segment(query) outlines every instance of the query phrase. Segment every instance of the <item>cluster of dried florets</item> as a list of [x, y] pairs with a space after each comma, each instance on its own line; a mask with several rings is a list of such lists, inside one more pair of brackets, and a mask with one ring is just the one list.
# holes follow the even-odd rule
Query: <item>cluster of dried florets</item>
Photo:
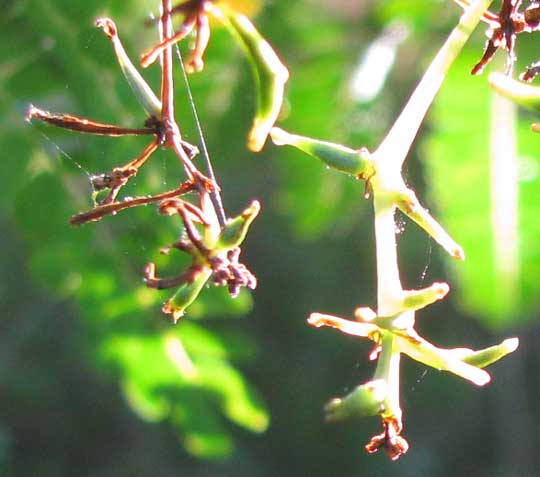
[[[27, 120], [37, 119], [62, 128], [83, 133], [115, 137], [148, 135], [153, 138], [139, 155], [126, 164], [92, 176], [91, 183], [94, 193], [94, 208], [71, 217], [71, 225], [78, 225], [98, 220], [128, 208], [157, 202], [160, 214], [180, 217], [184, 226], [180, 238], [176, 243], [162, 249], [163, 254], [175, 248], [191, 255], [191, 265], [181, 274], [172, 278], [158, 278], [155, 274], [155, 264], [149, 263], [145, 269], [145, 281], [148, 287], [157, 289], [178, 288], [175, 294], [163, 307], [163, 311], [172, 315], [176, 323], [207, 283], [227, 287], [232, 297], [236, 297], [242, 287], [255, 288], [257, 284], [256, 278], [240, 260], [240, 246], [260, 209], [259, 203], [255, 201], [238, 217], [231, 219], [225, 217], [219, 187], [213, 174], [211, 163], [207, 155], [207, 175], [199, 170], [192, 161], [200, 152], [197, 147], [183, 140], [174, 112], [174, 90], [172, 70], [172, 47], [195, 29], [196, 33], [195, 47], [185, 65], [188, 73], [203, 70], [203, 55], [210, 38], [209, 13], [219, 19], [232, 30], [253, 61], [259, 92], [259, 104], [248, 144], [253, 151], [261, 149], [278, 114], [288, 73], [277, 56], [245, 16], [223, 5], [219, 7], [209, 0], [190, 0], [173, 7], [170, 0], [162, 0], [161, 15], [158, 20], [160, 35], [159, 44], [141, 56], [141, 63], [145, 68], [160, 57], [161, 79], [161, 93], [159, 99], [130, 60], [120, 40], [115, 22], [108, 18], [98, 19], [96, 24], [112, 42], [118, 62], [127, 81], [146, 113], [143, 128], [130, 128], [98, 122], [82, 117], [66, 114], [54, 114], [31, 105], [28, 111]], [[120, 191], [159, 148], [171, 149], [182, 164], [186, 177], [176, 189], [151, 196], [119, 199]], [[172, 15], [183, 14], [184, 19], [178, 33], [174, 33], [172, 26]], [[106, 196], [97, 200], [104, 190]]]
[[[495, 13], [488, 10], [482, 15], [482, 20], [489, 25], [486, 34], [488, 38], [482, 58], [472, 69], [471, 74], [476, 75], [481, 74], [487, 65], [493, 58], [499, 48], [505, 49], [508, 53], [506, 69], [507, 74], [511, 74], [517, 58], [515, 50], [517, 34], [540, 31], [540, 3], [532, 2], [525, 10], [520, 11], [523, 0], [503, 0], [499, 12]], [[520, 75], [520, 80], [531, 81], [540, 71], [540, 63], [534, 63]], [[453, 0], [462, 7], [469, 7], [471, 0]]]

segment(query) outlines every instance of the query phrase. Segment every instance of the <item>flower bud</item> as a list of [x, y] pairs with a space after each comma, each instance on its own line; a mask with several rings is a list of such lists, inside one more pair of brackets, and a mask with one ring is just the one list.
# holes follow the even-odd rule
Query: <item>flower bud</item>
[[[248, 148], [256, 153], [263, 148], [270, 131], [276, 121], [282, 106], [285, 85], [289, 77], [289, 72], [270, 45], [260, 34], [250, 20], [245, 16], [220, 5], [219, 10], [215, 8], [210, 11], [216, 13], [231, 31], [245, 49], [253, 67], [256, 79], [258, 94], [258, 103], [253, 125], [248, 138]], [[223, 13], [222, 17], [219, 12]]]
[[460, 260], [465, 260], [465, 253], [462, 247], [454, 241], [450, 235], [443, 228], [420, 203], [411, 189], [397, 191], [393, 200], [396, 206], [406, 215], [414, 221], [430, 235], [451, 255]]
[[216, 251], [230, 250], [239, 246], [245, 238], [249, 228], [254, 219], [256, 218], [260, 210], [260, 203], [255, 199], [248, 208], [243, 211], [241, 215], [229, 220], [229, 221], [222, 231], [218, 239], [215, 249]]
[[474, 351], [469, 349], [456, 349], [451, 351], [458, 357], [466, 363], [481, 368], [486, 367], [490, 365], [516, 350], [519, 345], [519, 338], [511, 338], [505, 340], [499, 344], [478, 351]]
[[445, 297], [448, 293], [450, 289], [449, 285], [446, 283], [442, 283], [436, 282], [427, 288], [419, 290], [408, 290], [404, 292], [405, 296], [403, 300], [403, 305], [406, 310], [418, 310], [427, 306]]
[[156, 96], [129, 58], [118, 36], [116, 24], [109, 18], [101, 18], [96, 21], [96, 26], [102, 29], [103, 31], [111, 41], [113, 45], [117, 59], [125, 78], [141, 105], [149, 115], [158, 118], [161, 116], [162, 105], [160, 100]]
[[369, 179], [375, 172], [368, 150], [364, 148], [356, 150], [337, 144], [314, 139], [289, 133], [279, 128], [275, 127], [270, 132], [273, 142], [277, 145], [288, 145], [293, 146], [314, 157], [322, 161], [330, 167], [345, 173], [350, 174], [365, 179]]
[[209, 268], [205, 266], [196, 276], [193, 281], [182, 284], [177, 291], [164, 305], [162, 309], [164, 313], [173, 315], [174, 324], [185, 314], [185, 310], [196, 300], [213, 271]]
[[342, 398], [333, 398], [325, 407], [326, 421], [333, 422], [349, 418], [360, 417], [373, 416], [384, 410], [384, 401], [388, 392], [388, 385], [386, 381], [382, 379], [377, 379], [356, 387], [351, 393]]

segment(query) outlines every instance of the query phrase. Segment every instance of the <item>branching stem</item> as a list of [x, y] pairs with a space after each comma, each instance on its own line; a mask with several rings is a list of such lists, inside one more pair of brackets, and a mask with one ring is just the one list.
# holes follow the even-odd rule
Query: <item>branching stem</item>
[[478, 0], [467, 8], [461, 17], [459, 23], [454, 29], [432, 62], [398, 118], [373, 156], [395, 163], [396, 167], [401, 168], [426, 114], [441, 86], [450, 67], [493, 0]]

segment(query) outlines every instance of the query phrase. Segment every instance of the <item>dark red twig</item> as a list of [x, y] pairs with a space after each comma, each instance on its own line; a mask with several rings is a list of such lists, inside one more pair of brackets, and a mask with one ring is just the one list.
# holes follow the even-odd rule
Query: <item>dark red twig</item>
[[88, 211], [77, 214], [70, 219], [70, 225], [78, 226], [88, 222], [101, 220], [105, 216], [116, 213], [129, 208], [158, 202], [183, 195], [193, 190], [194, 189], [193, 182], [187, 181], [177, 189], [149, 197], [141, 197], [125, 201], [112, 203], [95, 207]]

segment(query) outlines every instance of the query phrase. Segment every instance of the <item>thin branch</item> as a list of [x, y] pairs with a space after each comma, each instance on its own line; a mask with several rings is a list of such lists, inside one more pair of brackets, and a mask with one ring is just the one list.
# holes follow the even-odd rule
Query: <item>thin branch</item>
[[78, 226], [91, 221], [97, 221], [103, 218], [104, 216], [117, 213], [128, 208], [139, 206], [162, 201], [162, 200], [181, 196], [193, 190], [194, 187], [192, 182], [187, 181], [178, 188], [177, 189], [149, 197], [142, 197], [124, 201], [122, 202], [116, 202], [96, 207], [88, 211], [77, 214], [70, 219], [70, 224], [74, 226]]
[[26, 115], [26, 120], [30, 121], [35, 118], [62, 128], [87, 134], [104, 135], [111, 137], [119, 137], [129, 135], [155, 135], [159, 133], [158, 127], [132, 128], [128, 128], [106, 123], [98, 122], [74, 115], [64, 114], [55, 114], [38, 108], [31, 104]]
[[407, 156], [413, 142], [428, 110], [440, 88], [450, 67], [493, 0], [478, 0], [469, 6], [460, 19], [459, 23], [454, 29], [432, 62], [398, 118], [374, 155], [378, 160], [395, 163], [400, 169]]

